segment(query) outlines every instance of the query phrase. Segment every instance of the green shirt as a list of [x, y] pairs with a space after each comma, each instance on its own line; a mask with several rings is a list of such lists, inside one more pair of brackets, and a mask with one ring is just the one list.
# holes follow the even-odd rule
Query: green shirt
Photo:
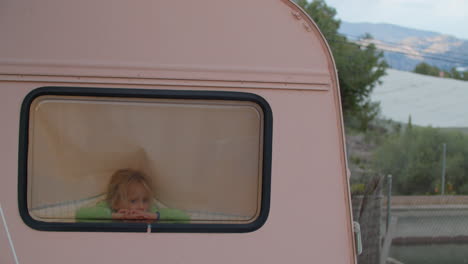
[[[102, 201], [91, 207], [87, 207], [79, 208], [75, 213], [75, 218], [79, 221], [84, 222], [88, 222], [94, 220], [112, 220], [112, 210], [106, 201]], [[188, 223], [190, 220], [190, 216], [182, 211], [177, 209], [163, 208], [159, 209], [153, 205], [148, 212], [159, 213], [159, 219], [156, 221], [162, 221], [172, 223]]]

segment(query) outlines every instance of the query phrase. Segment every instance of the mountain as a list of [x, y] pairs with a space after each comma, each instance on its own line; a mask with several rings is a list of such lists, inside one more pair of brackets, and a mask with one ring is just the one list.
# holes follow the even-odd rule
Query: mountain
[[[413, 29], [390, 24], [376, 23], [351, 23], [342, 21], [339, 32], [344, 35], [350, 40], [358, 42], [365, 45], [369, 43], [373, 43], [380, 49], [384, 51], [385, 59], [392, 68], [405, 71], [412, 71], [418, 63], [424, 62], [445, 70], [449, 70], [454, 67], [468, 67], [468, 40], [459, 39], [452, 36], [435, 32]], [[366, 33], [370, 34], [373, 39], [369, 40], [365, 40], [359, 39]]]

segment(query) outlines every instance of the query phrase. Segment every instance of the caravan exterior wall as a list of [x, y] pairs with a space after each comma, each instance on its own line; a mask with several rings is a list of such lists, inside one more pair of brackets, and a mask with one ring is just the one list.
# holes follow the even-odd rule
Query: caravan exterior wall
[[[127, 263], [131, 262], [198, 263], [355, 263], [352, 223], [339, 92], [336, 70], [329, 47], [316, 26], [306, 14], [291, 1], [156, 1], [19, 1], [8, 0], [0, 2], [0, 92], [1, 149], [0, 220], [0, 263]], [[84, 223], [75, 219], [76, 207], [102, 199], [111, 174], [120, 167], [144, 170], [152, 179], [158, 210], [166, 206], [178, 209], [190, 218], [189, 222], [127, 221], [85, 219]]]

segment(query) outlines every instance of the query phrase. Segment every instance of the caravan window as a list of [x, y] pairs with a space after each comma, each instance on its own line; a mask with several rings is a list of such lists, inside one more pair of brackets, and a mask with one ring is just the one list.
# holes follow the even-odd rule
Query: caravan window
[[[49, 87], [37, 89], [24, 99], [21, 120], [20, 151], [20, 209], [23, 219], [33, 228], [45, 230], [109, 230], [146, 231], [149, 226], [155, 231], [251, 231], [257, 229], [265, 222], [269, 207], [272, 117], [270, 108], [264, 99], [254, 94], [222, 92], [110, 89], [70, 88]], [[143, 175], [139, 181], [133, 174]]]

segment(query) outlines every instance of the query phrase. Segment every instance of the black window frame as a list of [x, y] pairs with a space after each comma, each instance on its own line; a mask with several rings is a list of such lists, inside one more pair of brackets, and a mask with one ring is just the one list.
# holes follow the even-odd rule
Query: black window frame
[[[200, 233], [237, 233], [252, 232], [262, 227], [268, 218], [270, 206], [271, 180], [272, 146], [273, 118], [271, 109], [267, 101], [257, 94], [242, 92], [195, 90], [134, 89], [122, 88], [63, 87], [57, 86], [48, 86], [34, 89], [26, 95], [22, 103], [20, 115], [18, 163], [18, 205], [20, 216], [26, 225], [36, 230], [45, 231], [73, 231], [96, 232], [148, 232], [148, 227], [153, 232]], [[208, 224], [154, 223], [149, 224], [145, 223], [116, 222], [102, 223], [75, 222], [77, 223], [45, 222], [36, 220], [29, 213], [27, 202], [28, 194], [28, 159], [30, 108], [34, 100], [41, 96], [47, 95], [68, 96], [81, 96], [115, 98], [141, 98], [174, 99], [207, 100], [246, 101], [258, 104], [263, 112], [263, 143], [262, 180], [260, 211], [257, 219], [252, 222], [243, 224], [222, 224], [212, 223]]]

